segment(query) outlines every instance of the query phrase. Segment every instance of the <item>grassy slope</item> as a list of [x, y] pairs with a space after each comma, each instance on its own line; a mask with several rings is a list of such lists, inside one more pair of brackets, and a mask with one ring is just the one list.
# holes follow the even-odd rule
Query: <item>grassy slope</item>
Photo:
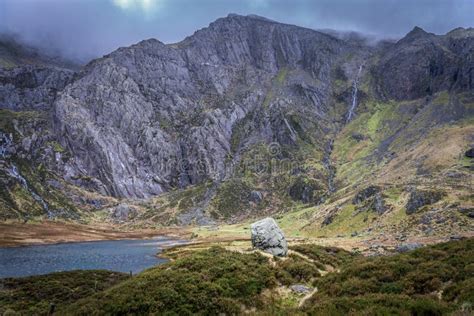
[[[280, 217], [278, 221], [289, 236], [324, 236], [349, 235], [354, 232], [366, 232], [370, 228], [372, 233], [403, 233], [424, 234], [421, 222], [428, 217], [437, 219], [429, 222], [427, 231], [431, 234], [445, 235], [453, 232], [472, 231], [474, 222], [457, 210], [474, 208], [472, 192], [473, 162], [463, 156], [474, 134], [472, 94], [449, 95], [443, 92], [436, 95], [430, 103], [420, 108], [419, 100], [408, 102], [369, 103], [367, 111], [357, 117], [341, 131], [335, 141], [332, 159], [336, 167], [336, 182], [339, 188], [331, 198], [321, 205], [315, 206], [297, 206], [290, 212]], [[382, 195], [388, 210], [381, 216], [352, 203], [352, 197], [361, 189], [372, 184], [379, 185], [382, 189]], [[409, 197], [409, 191], [412, 186], [425, 190], [434, 190], [446, 193], [441, 201], [425, 207], [418, 213], [408, 216], [405, 211], [405, 206]], [[328, 225], [321, 224], [329, 214], [335, 214], [333, 221]], [[362, 139], [357, 139], [352, 135], [360, 135]]]
[[[4, 310], [9, 309], [26, 312], [36, 310], [40, 313], [53, 301], [58, 303], [58, 315], [72, 315], [165, 314], [238, 314], [247, 313], [287, 315], [291, 314], [340, 315], [354, 314], [375, 315], [387, 314], [418, 315], [440, 315], [454, 312], [470, 314], [474, 300], [474, 238], [425, 247], [408, 253], [379, 257], [364, 257], [335, 248], [306, 244], [292, 245], [289, 258], [281, 259], [243, 250], [230, 251], [220, 247], [192, 247], [172, 249], [167, 254], [173, 261], [146, 271], [133, 278], [125, 278], [119, 274], [109, 278], [102, 272], [71, 272], [24, 279], [13, 279], [6, 281], [9, 285], [0, 290], [0, 299]], [[289, 286], [294, 284], [304, 284], [310, 287], [317, 287], [318, 291], [307, 298], [290, 291]], [[25, 301], [30, 289], [34, 289], [35, 296], [33, 300]], [[92, 287], [98, 277], [100, 286], [98, 290]], [[105, 289], [120, 279], [124, 281], [112, 287]]]

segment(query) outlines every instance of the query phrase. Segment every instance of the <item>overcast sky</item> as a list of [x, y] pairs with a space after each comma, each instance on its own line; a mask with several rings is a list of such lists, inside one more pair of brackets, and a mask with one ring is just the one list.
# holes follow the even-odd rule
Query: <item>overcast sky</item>
[[147, 38], [156, 38], [166, 43], [179, 41], [218, 18], [225, 16], [229, 13], [248, 14], [257, 14], [282, 22], [318, 29], [326, 28], [341, 30], [351, 30], [390, 38], [401, 37], [416, 25], [435, 33], [444, 33], [456, 27], [474, 27], [474, 0], [271, 0], [0, 0], [0, 33], [15, 33], [26, 42], [58, 51], [70, 58], [85, 60], [108, 53], [121, 46], [126, 46]]

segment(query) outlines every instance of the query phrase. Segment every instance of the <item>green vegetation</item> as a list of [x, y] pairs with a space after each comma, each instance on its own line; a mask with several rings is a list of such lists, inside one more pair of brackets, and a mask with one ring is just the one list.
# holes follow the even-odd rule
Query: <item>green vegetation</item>
[[282, 85], [285, 81], [288, 74], [288, 69], [286, 68], [282, 68], [278, 73], [276, 77], [275, 76], [276, 82], [280, 85]]
[[46, 123], [46, 114], [38, 111], [13, 111], [4, 109], [0, 109], [0, 131], [8, 133], [12, 133], [14, 138], [18, 137], [17, 132], [14, 125], [16, 121], [31, 122], [35, 121], [39, 121], [42, 123]]
[[[335, 315], [440, 315], [448, 314], [469, 315], [473, 312], [474, 292], [474, 238], [420, 248], [408, 253], [377, 257], [365, 257], [336, 248], [307, 244], [293, 245], [288, 258], [272, 258], [253, 252], [230, 251], [220, 247], [209, 247], [198, 245], [168, 250], [173, 261], [147, 270], [132, 278], [122, 274], [100, 271], [75, 271], [35, 277], [3, 280], [0, 292], [0, 313], [45, 314], [51, 302], [57, 305], [57, 315], [147, 315], [151, 314], [182, 315], [196, 314], [205, 315], [252, 313], [286, 315], [290, 314]], [[303, 301], [301, 296], [290, 291], [289, 286], [300, 283], [319, 289], [308, 299]]]
[[304, 306], [305, 311], [320, 315], [353, 313], [368, 315], [395, 314], [418, 315], [440, 315], [445, 313], [467, 309], [472, 310], [474, 299], [474, 239], [446, 243], [422, 248], [409, 253], [386, 257], [358, 257], [342, 269], [340, 273], [331, 273], [317, 281], [318, 292]]
[[52, 142], [48, 142], [48, 146], [49, 144], [52, 148], [54, 152], [63, 153], [65, 152], [65, 149], [56, 141], [50, 141]]
[[19, 278], [9, 278], [0, 280], [0, 314], [5, 315], [9, 312], [19, 312], [24, 315], [47, 315], [50, 310], [50, 305], [55, 304], [57, 309], [61, 309], [78, 300], [102, 291], [126, 279], [128, 274], [99, 270], [93, 270], [83, 271], [79, 270], [77, 271], [61, 272], [44, 275]]
[[355, 255], [350, 252], [344, 250], [339, 248], [333, 247], [325, 247], [317, 245], [311, 244], [301, 244], [290, 247], [290, 249], [306, 256], [312, 260], [317, 265], [319, 269], [326, 270], [327, 265], [335, 268], [351, 262]]
[[263, 301], [259, 295], [265, 289], [276, 286], [274, 275], [267, 258], [257, 253], [245, 254], [230, 252], [218, 247], [214, 247], [204, 251], [199, 251], [170, 263], [150, 269], [131, 279], [107, 291], [82, 300], [65, 310], [65, 314], [87, 315], [94, 314], [106, 314], [110, 315], [131, 314], [140, 315], [157, 314], [190, 315], [188, 314], [215, 315], [220, 313], [233, 314], [241, 313], [242, 309], [252, 307], [263, 308]]
[[447, 105], [449, 102], [449, 94], [447, 91], [443, 91], [439, 93], [438, 94], [434, 100], [433, 99], [433, 104], [436, 105]]
[[321, 275], [316, 265], [304, 259], [299, 256], [290, 254], [288, 259], [278, 261], [277, 264], [278, 270], [277, 268], [276, 274], [278, 281], [283, 284], [288, 286], [293, 284], [302, 283], [309, 283], [315, 278]]
[[241, 213], [249, 206], [249, 200], [251, 191], [251, 187], [245, 180], [241, 179], [232, 179], [222, 183], [218, 190], [216, 195], [212, 202], [215, 209], [211, 214], [216, 218], [222, 217], [227, 219], [234, 215]]
[[271, 101], [272, 101], [274, 94], [273, 96], [273, 92], [272, 90], [268, 90], [262, 105], [263, 108], [266, 109], [269, 107]]

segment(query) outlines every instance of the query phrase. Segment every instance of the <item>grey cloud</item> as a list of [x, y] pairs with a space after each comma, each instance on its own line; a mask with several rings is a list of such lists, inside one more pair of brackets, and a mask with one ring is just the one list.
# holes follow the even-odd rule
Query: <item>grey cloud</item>
[[258, 14], [282, 22], [318, 29], [352, 30], [380, 37], [401, 37], [416, 25], [435, 33], [444, 33], [456, 27], [473, 27], [474, 2], [470, 0], [358, 0], [322, 0], [318, 1], [302, 0], [244, 0], [240, 1], [224, 0], [147, 0], [158, 4], [153, 10], [138, 6], [124, 9], [116, 3], [139, 2], [145, 0], [0, 0], [0, 33], [15, 33], [25, 42], [62, 54], [67, 57], [84, 61], [110, 52], [121, 46], [126, 46], [147, 38], [156, 38], [164, 42], [174, 42], [179, 41], [218, 18], [225, 16], [229, 13], [248, 14]]

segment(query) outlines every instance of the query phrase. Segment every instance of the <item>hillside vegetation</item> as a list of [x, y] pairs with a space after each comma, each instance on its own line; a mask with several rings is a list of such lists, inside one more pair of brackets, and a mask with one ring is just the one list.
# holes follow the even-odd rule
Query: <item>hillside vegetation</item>
[[[16, 312], [46, 314], [51, 302], [57, 304], [57, 315], [114, 315], [133, 314], [137, 315], [160, 314], [180, 315], [195, 314], [209, 315], [250, 313], [254, 314], [311, 315], [384, 315], [388, 314], [415, 315], [442, 315], [446, 314], [467, 315], [473, 311], [474, 293], [474, 239], [466, 239], [421, 248], [407, 253], [378, 257], [365, 257], [333, 247], [324, 247], [312, 244], [298, 244], [291, 247], [290, 256], [285, 259], [273, 258], [258, 252], [227, 250], [223, 247], [171, 249], [166, 254], [172, 258], [171, 262], [147, 270], [132, 278], [117, 274], [94, 271], [68, 272], [17, 279], [3, 279], [0, 294], [0, 311], [14, 316]], [[298, 283], [310, 288], [309, 297], [292, 291], [289, 287]], [[34, 295], [32, 299], [26, 299], [30, 295]]]

